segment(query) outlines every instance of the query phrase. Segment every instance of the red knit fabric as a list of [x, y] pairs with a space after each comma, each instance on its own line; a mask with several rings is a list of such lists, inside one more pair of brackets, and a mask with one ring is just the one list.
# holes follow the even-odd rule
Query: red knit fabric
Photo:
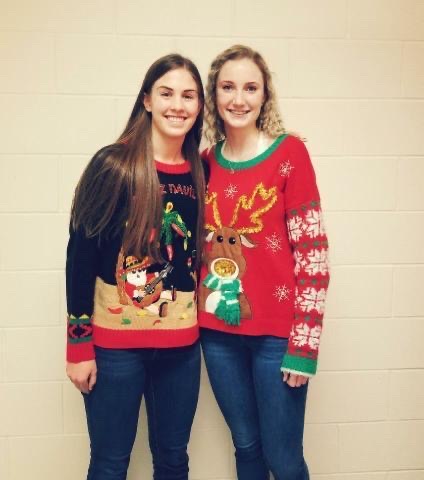
[[[261, 155], [246, 162], [229, 162], [222, 157], [219, 145], [204, 154], [210, 166], [210, 177], [206, 206], [206, 228], [216, 233], [209, 235], [205, 250], [207, 265], [203, 265], [200, 277], [201, 288], [199, 296], [199, 326], [231, 333], [250, 335], [272, 335], [289, 338], [289, 348], [282, 365], [283, 370], [311, 375], [315, 373], [326, 291], [329, 279], [327, 259], [327, 240], [323, 225], [314, 171], [306, 148], [300, 140], [292, 136], [281, 136]], [[212, 257], [216, 256], [214, 249], [221, 252], [217, 255], [232, 260], [241, 268], [237, 280], [223, 282], [218, 270], [225, 271], [228, 265], [218, 261], [218, 269], [212, 265]], [[222, 312], [228, 311], [229, 319], [237, 307], [234, 291], [237, 287], [239, 292], [237, 296], [241, 314], [240, 325], [231, 325], [222, 318]], [[238, 247], [242, 254], [234, 253]]]

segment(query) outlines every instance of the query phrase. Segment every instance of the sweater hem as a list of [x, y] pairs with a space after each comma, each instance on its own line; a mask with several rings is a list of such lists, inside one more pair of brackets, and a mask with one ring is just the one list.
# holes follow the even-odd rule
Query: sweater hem
[[188, 346], [194, 343], [199, 337], [199, 329], [198, 325], [189, 328], [178, 330], [124, 330], [126, 331], [109, 329], [93, 325], [93, 337], [94, 345], [105, 348], [125, 349], [126, 348], [168, 348]]
[[254, 336], [269, 335], [283, 338], [287, 338], [290, 336], [291, 324], [282, 323], [275, 329], [276, 325], [264, 325], [264, 321], [260, 318], [255, 318], [255, 320], [249, 319], [241, 319], [241, 325], [237, 326], [224, 324], [226, 323], [222, 320], [218, 319], [215, 315], [204, 312], [198, 312], [198, 320], [200, 328], [206, 328], [232, 334]]

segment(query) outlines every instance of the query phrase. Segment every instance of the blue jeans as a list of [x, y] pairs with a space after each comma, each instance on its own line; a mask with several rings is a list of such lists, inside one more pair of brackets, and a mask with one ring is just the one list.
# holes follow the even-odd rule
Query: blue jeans
[[201, 342], [210, 382], [219, 406], [230, 429], [235, 449], [237, 476], [238, 480], [268, 480], [270, 471], [276, 480], [309, 480], [308, 469], [303, 456], [303, 437], [307, 384], [294, 389], [283, 382], [280, 370], [282, 358], [287, 348], [287, 339], [270, 336], [250, 336], [227, 333], [201, 328]]
[[150, 448], [152, 453], [155, 480], [188, 480], [188, 462], [187, 447], [198, 398], [200, 379], [200, 344], [197, 342], [190, 346], [177, 348], [109, 349], [96, 347], [96, 359], [98, 371], [97, 382], [92, 392], [84, 397], [91, 448], [91, 457], [87, 480], [122, 480], [126, 478], [132, 448], [135, 440], [141, 400], [144, 394], [147, 410]]

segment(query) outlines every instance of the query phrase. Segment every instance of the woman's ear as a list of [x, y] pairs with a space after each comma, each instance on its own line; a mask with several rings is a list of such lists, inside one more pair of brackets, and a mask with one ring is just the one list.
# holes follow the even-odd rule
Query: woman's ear
[[149, 95], [145, 93], [144, 95], [143, 102], [144, 106], [146, 111], [151, 112], [151, 100]]

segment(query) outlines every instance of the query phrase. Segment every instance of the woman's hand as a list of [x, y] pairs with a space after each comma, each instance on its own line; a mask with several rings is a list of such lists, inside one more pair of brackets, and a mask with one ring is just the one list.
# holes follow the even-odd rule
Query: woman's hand
[[89, 393], [93, 388], [96, 382], [97, 372], [96, 360], [90, 360], [77, 363], [73, 363], [67, 362], [66, 368], [66, 372], [68, 377], [78, 390], [79, 390], [83, 393]]
[[307, 383], [309, 378], [309, 377], [302, 375], [295, 374], [286, 372], [283, 372], [283, 381], [287, 383], [290, 387], [299, 387]]

